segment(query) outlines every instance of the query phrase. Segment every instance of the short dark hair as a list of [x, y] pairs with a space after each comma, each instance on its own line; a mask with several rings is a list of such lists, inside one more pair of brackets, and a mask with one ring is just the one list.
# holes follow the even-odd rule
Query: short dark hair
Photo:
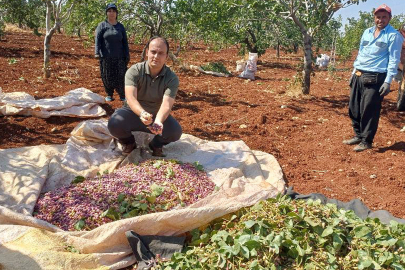
[[156, 39], [161, 39], [165, 44], [167, 48], [167, 54], [169, 54], [169, 44], [167, 40], [163, 37], [159, 36], [154, 36], [152, 37], [151, 37], [147, 43], [146, 47], [149, 51], [149, 46], [152, 41]]

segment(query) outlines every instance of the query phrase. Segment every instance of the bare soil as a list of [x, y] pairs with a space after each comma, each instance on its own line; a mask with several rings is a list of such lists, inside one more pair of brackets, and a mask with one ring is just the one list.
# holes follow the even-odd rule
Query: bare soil
[[[256, 80], [250, 81], [236, 77], [216, 77], [183, 70], [169, 61], [168, 65], [174, 69], [180, 78], [180, 86], [173, 113], [182, 125], [184, 132], [211, 141], [242, 140], [252, 149], [263, 151], [274, 155], [282, 167], [288, 186], [293, 186], [294, 190], [303, 194], [315, 192], [344, 201], [359, 198], [372, 210], [386, 209], [399, 218], [405, 218], [405, 181], [404, 167], [405, 163], [405, 132], [399, 132], [405, 124], [405, 114], [397, 111], [395, 106], [398, 84], [394, 83], [392, 87], [393, 91], [384, 101], [379, 128], [372, 149], [356, 154], [350, 146], [343, 145], [341, 140], [351, 137], [353, 133], [348, 115], [348, 103], [349, 95], [348, 80], [350, 76], [352, 61], [339, 64], [336, 71], [318, 70], [313, 73], [310, 95], [300, 97], [299, 92], [293, 85], [300, 60], [301, 54], [283, 54], [278, 59], [272, 49], [259, 58]], [[4, 92], [24, 91], [39, 99], [60, 96], [75, 88], [84, 87], [105, 96], [99, 73], [98, 62], [94, 57], [94, 46], [86, 47], [83, 39], [57, 34], [52, 38], [52, 76], [48, 79], [42, 78], [43, 54], [43, 38], [24, 31], [8, 31], [0, 41], [0, 86]], [[45, 118], [0, 116], [0, 149], [49, 144], [64, 144], [74, 127], [84, 119], [57, 117]], [[210, 62], [221, 61], [231, 72], [236, 68], [236, 60], [241, 60], [236, 48], [232, 47], [216, 52], [203, 44], [195, 44], [179, 54], [181, 61], [196, 65], [204, 65]], [[143, 45], [130, 45], [131, 65], [139, 61]], [[109, 116], [123, 104], [117, 98], [114, 102], [103, 105]]]

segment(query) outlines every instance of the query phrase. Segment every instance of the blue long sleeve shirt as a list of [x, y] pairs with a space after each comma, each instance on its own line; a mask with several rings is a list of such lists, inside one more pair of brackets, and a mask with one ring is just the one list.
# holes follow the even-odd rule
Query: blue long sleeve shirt
[[126, 31], [124, 27], [121, 23], [117, 22], [117, 24], [113, 25], [106, 20], [100, 23], [97, 27], [95, 33], [95, 54], [105, 58], [109, 57], [114, 58], [129, 58], [129, 49]]
[[382, 73], [388, 73], [384, 82], [391, 83], [397, 72], [398, 65], [400, 61], [400, 57], [403, 39], [402, 35], [389, 24], [379, 33], [378, 37], [374, 38], [375, 26], [367, 29], [364, 32], [361, 39], [358, 55], [354, 63], [354, 68], [359, 70]]

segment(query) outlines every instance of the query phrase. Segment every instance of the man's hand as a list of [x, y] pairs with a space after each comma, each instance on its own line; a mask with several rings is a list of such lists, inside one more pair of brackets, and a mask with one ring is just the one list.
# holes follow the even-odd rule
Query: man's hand
[[158, 135], [162, 135], [163, 128], [163, 124], [158, 122], [153, 123], [152, 125], [148, 126], [148, 128], [153, 134]]
[[151, 124], [152, 124], [153, 119], [151, 118], [153, 117], [152, 114], [149, 113], [144, 110], [145, 111], [142, 111], [140, 115], [140, 119], [143, 123], [144, 124], [147, 126]]
[[385, 95], [389, 94], [390, 90], [390, 84], [385, 82], [384, 82], [382, 86], [381, 86], [379, 90], [380, 96], [387, 96]]

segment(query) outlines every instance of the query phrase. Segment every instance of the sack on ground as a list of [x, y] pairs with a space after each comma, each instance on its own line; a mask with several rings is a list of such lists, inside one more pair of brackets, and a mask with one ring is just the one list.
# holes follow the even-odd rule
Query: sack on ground
[[330, 61], [330, 57], [329, 56], [325, 54], [321, 54], [321, 56], [319, 57], [317, 57], [316, 61], [316, 65], [320, 67], [321, 68], [327, 68]]
[[255, 80], [255, 74], [257, 70], [257, 60], [258, 56], [257, 53], [249, 53], [249, 58], [246, 62], [246, 65], [244, 70], [239, 76], [239, 77], [252, 80]]

